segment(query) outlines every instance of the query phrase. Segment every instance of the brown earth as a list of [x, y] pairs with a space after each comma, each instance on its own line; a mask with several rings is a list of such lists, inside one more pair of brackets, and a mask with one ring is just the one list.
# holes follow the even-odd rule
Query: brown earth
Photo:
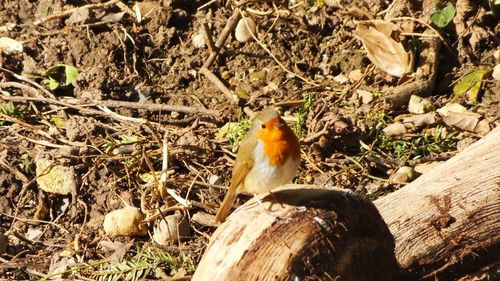
[[[398, 143], [381, 140], [382, 128], [408, 112], [406, 106], [390, 110], [383, 106], [383, 97], [403, 82], [373, 66], [361, 44], [353, 35], [358, 20], [383, 17], [381, 13], [393, 1], [338, 1], [338, 5], [325, 5], [335, 1], [250, 1], [240, 7], [257, 22], [259, 42], [240, 43], [231, 35], [210, 70], [241, 98], [238, 106], [229, 100], [213, 83], [198, 72], [211, 52], [205, 44], [198, 45], [194, 39], [203, 38], [203, 24], [207, 25], [215, 41], [235, 9], [230, 1], [189, 1], [169, 0], [141, 2], [142, 19], [139, 23], [133, 8], [136, 1], [113, 1], [84, 10], [74, 8], [103, 1], [44, 0], [40, 1], [4, 1], [0, 2], [0, 36], [13, 38], [23, 44], [23, 52], [0, 53], [0, 234], [8, 238], [3, 242], [0, 238], [0, 279], [37, 279], [51, 274], [55, 268], [73, 269], [64, 278], [96, 278], [97, 271], [107, 269], [108, 262], [98, 263], [115, 254], [120, 260], [154, 244], [151, 237], [108, 239], [101, 226], [105, 214], [124, 206], [124, 201], [152, 212], [165, 204], [178, 205], [171, 197], [160, 199], [154, 188], [139, 176], [161, 169], [162, 138], [165, 134], [169, 146], [167, 186], [195, 204], [183, 211], [190, 223], [189, 233], [170, 246], [156, 246], [180, 260], [185, 254], [195, 262], [200, 258], [213, 228], [193, 221], [192, 216], [201, 211], [213, 214], [224, 193], [220, 186], [229, 184], [233, 156], [228, 139], [215, 138], [220, 128], [228, 122], [249, 118], [244, 112], [258, 111], [267, 106], [277, 106], [292, 124], [296, 124], [302, 138], [303, 162], [295, 182], [335, 186], [352, 189], [361, 194], [375, 188], [372, 198], [401, 186], [386, 181], [399, 167], [447, 159], [481, 136], [476, 133], [440, 124], [412, 128]], [[451, 27], [440, 32], [448, 47], [440, 48], [436, 84], [429, 98], [437, 108], [452, 102], [460, 103], [486, 120], [489, 128], [496, 126], [499, 114], [499, 83], [489, 76], [484, 77], [479, 103], [453, 96], [452, 87], [462, 75], [480, 66], [495, 67], [494, 52], [498, 50], [498, 20], [488, 6], [474, 4], [470, 11]], [[35, 181], [35, 163], [38, 158], [54, 159], [60, 164], [74, 168], [77, 186], [72, 195], [49, 194], [39, 190]], [[44, 81], [45, 70], [60, 64], [75, 66], [80, 74], [73, 84], [50, 91]], [[450, 137], [448, 143], [434, 142], [413, 154], [400, 157], [398, 149], [408, 151], [419, 148], [424, 135], [436, 141], [435, 133], [438, 126], [444, 127]], [[163, 273], [189, 276], [195, 268], [185, 263]], [[340, 84], [334, 77], [340, 74], [347, 76], [358, 69], [363, 79]], [[412, 21], [415, 35], [406, 37], [418, 41], [426, 27]], [[408, 7], [407, 17], [421, 18], [423, 7]], [[373, 93], [374, 102], [362, 102], [359, 89]], [[114, 104], [105, 103], [117, 116], [96, 105], [106, 101], [118, 101]], [[176, 106], [168, 110], [154, 109], [151, 104]], [[148, 278], [162, 278], [160, 273], [149, 272]], [[192, 108], [205, 109], [204, 113], [189, 113]], [[459, 24], [467, 27], [457, 34]], [[261, 46], [266, 45], [276, 60]], [[10, 103], [7, 97], [21, 97]], [[136, 138], [127, 144], [125, 137]]]

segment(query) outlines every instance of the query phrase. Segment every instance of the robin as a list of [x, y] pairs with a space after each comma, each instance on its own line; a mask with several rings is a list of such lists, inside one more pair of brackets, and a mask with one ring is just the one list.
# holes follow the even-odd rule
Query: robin
[[300, 162], [300, 147], [297, 137], [291, 129], [275, 110], [267, 108], [257, 114], [254, 119], [250, 128], [241, 141], [233, 169], [231, 184], [218, 212], [215, 219], [217, 223], [222, 223], [228, 215], [235, 200], [238, 193], [244, 192], [257, 195], [266, 193], [277, 187], [287, 183], [296, 175]]

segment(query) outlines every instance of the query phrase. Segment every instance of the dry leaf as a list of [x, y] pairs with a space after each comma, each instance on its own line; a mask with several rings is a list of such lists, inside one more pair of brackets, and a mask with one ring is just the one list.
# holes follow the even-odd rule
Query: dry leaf
[[416, 165], [414, 169], [417, 173], [422, 174], [424, 174], [433, 170], [438, 166], [444, 162], [442, 161], [435, 161], [433, 162], [421, 163]]
[[411, 52], [406, 52], [403, 46], [400, 42], [395, 40], [392, 36], [398, 29], [396, 25], [390, 22], [379, 20], [360, 21], [354, 34], [354, 35], [361, 40], [365, 49], [366, 49], [368, 58], [378, 67], [391, 75], [398, 77], [401, 77], [407, 73], [411, 72], [412, 62], [412, 57]]
[[446, 117], [450, 112], [461, 113], [467, 112], [467, 109], [463, 106], [461, 104], [455, 103], [449, 103], [444, 106], [436, 110], [441, 116]]
[[153, 236], [153, 240], [160, 245], [167, 246], [177, 242], [180, 238], [189, 236], [189, 226], [188, 222], [185, 217], [181, 214], [174, 214], [165, 217], [165, 218], [160, 220], [157, 226], [155, 226]]
[[468, 131], [473, 132], [476, 126], [479, 122], [481, 115], [474, 113], [466, 112], [468, 113], [463, 113], [449, 112], [447, 116], [443, 119], [444, 123], [448, 126], [452, 126], [460, 129]]

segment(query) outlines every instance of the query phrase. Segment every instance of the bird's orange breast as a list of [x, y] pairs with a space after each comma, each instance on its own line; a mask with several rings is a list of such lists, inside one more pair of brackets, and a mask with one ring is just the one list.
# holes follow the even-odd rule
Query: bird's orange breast
[[285, 126], [287, 127], [275, 128], [268, 130], [263, 130], [258, 133], [258, 138], [263, 142], [264, 146], [263, 152], [268, 160], [270, 165], [277, 166], [282, 166], [285, 162], [289, 156], [296, 158], [300, 157], [300, 149], [296, 138], [294, 134], [289, 127]]

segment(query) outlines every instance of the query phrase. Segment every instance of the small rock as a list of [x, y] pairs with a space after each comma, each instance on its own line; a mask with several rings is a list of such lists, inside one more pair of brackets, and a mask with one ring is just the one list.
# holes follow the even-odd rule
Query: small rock
[[496, 80], [499, 81], [500, 79], [500, 64], [497, 64], [494, 68], [492, 73], [492, 77]]
[[389, 124], [385, 129], [384, 127], [383, 131], [386, 136], [399, 136], [404, 135], [407, 131], [405, 125], [399, 122], [395, 122], [397, 123]]
[[221, 185], [222, 184], [222, 180], [221, 177], [212, 174], [212, 176], [211, 174], [208, 180], [209, 184], [217, 185]]
[[256, 29], [256, 25], [254, 21], [250, 18], [242, 18], [238, 23], [235, 29], [235, 36], [236, 40], [242, 43], [248, 42], [249, 41], [253, 38], [251, 34], [255, 34]]
[[363, 71], [362, 73], [361, 69], [354, 69], [356, 70], [352, 70], [348, 75], [348, 77], [352, 82], [356, 82], [362, 79], [363, 77]]
[[7, 37], [0, 37], [0, 52], [2, 52], [6, 54], [10, 54], [16, 52], [22, 52], [23, 50], [23, 44], [20, 42], [14, 39]]
[[35, 160], [36, 166], [37, 184], [40, 189], [46, 192], [64, 195], [71, 193], [76, 190], [76, 178], [74, 168], [56, 164], [55, 162], [44, 158], [40, 158]]
[[130, 206], [115, 210], [107, 214], [104, 219], [103, 227], [107, 235], [112, 238], [119, 236], [144, 236], [148, 234], [147, 229], [143, 222], [144, 220], [144, 216], [141, 211], [137, 208]]
[[198, 48], [202, 48], [204, 47], [206, 43], [205, 42], [205, 38], [203, 34], [199, 33], [195, 34], [191, 37], [191, 39], [193, 47]]
[[414, 95], [412, 95], [410, 99], [408, 107], [408, 111], [411, 113], [418, 114], [422, 114], [428, 112], [432, 110], [433, 106], [432, 102], [424, 98]]
[[333, 80], [337, 82], [342, 85], [347, 84], [349, 82], [349, 78], [346, 76], [342, 74], [340, 74], [338, 75], [333, 77]]
[[493, 56], [495, 59], [495, 63], [499, 64], [500, 62], [500, 49], [498, 50], [496, 50], [493, 55]]
[[408, 166], [403, 166], [398, 169], [395, 174], [394, 174], [388, 179], [394, 182], [399, 183], [397, 182], [407, 183], [415, 179], [416, 175], [416, 174], [413, 168]]

